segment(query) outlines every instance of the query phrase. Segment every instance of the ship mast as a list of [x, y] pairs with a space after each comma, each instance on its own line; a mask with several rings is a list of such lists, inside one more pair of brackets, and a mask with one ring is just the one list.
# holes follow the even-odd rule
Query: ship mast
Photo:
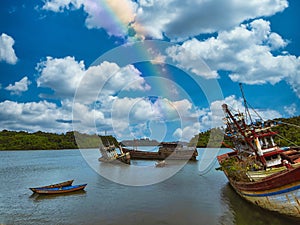
[[247, 116], [248, 114], [251, 123], [253, 123], [251, 115], [249, 111], [249, 108], [245, 97], [242, 85], [242, 83], [239, 83], [241, 94], [242, 92], [242, 95], [244, 103], [246, 118], [247, 121]]

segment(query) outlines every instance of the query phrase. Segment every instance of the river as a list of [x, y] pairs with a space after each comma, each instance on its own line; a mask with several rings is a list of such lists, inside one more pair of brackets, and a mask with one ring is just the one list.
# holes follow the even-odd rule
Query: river
[[[143, 186], [130, 186], [116, 183], [101, 176], [91, 168], [83, 157], [79, 150], [45, 150], [41, 151], [0, 151], [1, 162], [0, 167], [0, 224], [47, 224], [51, 225], [62, 224], [91, 224], [114, 225], [121, 224], [136, 225], [160, 224], [169, 225], [178, 224], [221, 224], [228, 225], [232, 224], [243, 225], [265, 224], [280, 225], [300, 224], [300, 220], [284, 216], [264, 210], [241, 199], [230, 187], [223, 173], [214, 169], [203, 175], [199, 175], [199, 162], [189, 162], [173, 176], [159, 183]], [[71, 179], [75, 179], [74, 184], [87, 183], [86, 190], [62, 195], [45, 196], [34, 194], [27, 188], [65, 181]], [[135, 165], [150, 165], [154, 162], [144, 161], [133, 161]], [[166, 168], [155, 168], [162, 171]], [[217, 163], [213, 168], [218, 167]]]

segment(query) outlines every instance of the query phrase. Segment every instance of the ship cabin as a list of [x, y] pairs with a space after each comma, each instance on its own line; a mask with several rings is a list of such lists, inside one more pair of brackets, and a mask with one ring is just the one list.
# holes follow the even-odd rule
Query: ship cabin
[[[270, 129], [278, 124], [275, 122], [262, 122], [261, 120], [257, 120], [251, 124], [247, 124], [243, 113], [238, 113], [233, 115], [228, 113], [228, 115], [224, 118], [224, 122], [227, 126], [225, 132], [227, 136], [232, 138], [232, 139], [237, 150], [238, 149], [242, 156], [249, 157], [247, 156], [256, 154], [260, 160], [266, 168], [271, 167], [278, 166], [282, 165], [282, 159], [280, 154], [284, 151], [278, 147], [274, 141], [274, 136], [278, 134]], [[227, 111], [227, 107], [228, 106], [224, 105], [225, 111]]]
[[274, 137], [277, 133], [270, 130], [271, 126], [274, 124], [270, 125], [268, 124], [266, 127], [263, 123], [259, 127], [255, 128], [252, 131], [251, 140], [256, 151], [258, 155], [264, 163], [267, 168], [270, 167], [278, 166], [282, 164], [282, 159], [280, 155], [280, 154], [284, 150], [282, 150], [278, 147], [274, 141]]
[[100, 147], [100, 151], [102, 155], [103, 158], [110, 159], [114, 159], [118, 158], [118, 154], [114, 145], [109, 145], [111, 146], [102, 146]]

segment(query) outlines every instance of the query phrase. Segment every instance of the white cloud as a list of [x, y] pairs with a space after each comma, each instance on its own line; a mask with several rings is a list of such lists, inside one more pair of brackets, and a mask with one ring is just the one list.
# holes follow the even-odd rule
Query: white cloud
[[188, 126], [186, 126], [182, 128], [177, 128], [173, 134], [173, 137], [177, 139], [175, 140], [187, 141], [187, 142], [191, 140], [195, 135], [199, 134], [200, 130], [200, 123], [195, 123]]
[[[263, 84], [268, 83], [275, 84], [280, 81], [284, 80], [290, 84], [299, 97], [300, 91], [299, 87], [300, 82], [299, 78], [300, 72], [300, 58], [292, 55], [284, 54], [273, 55], [273, 51], [279, 51], [287, 45], [287, 41], [285, 41], [277, 34], [270, 31], [270, 22], [260, 19], [247, 24], [243, 24], [228, 31], [219, 32], [217, 37], [211, 37], [204, 41], [200, 41], [194, 38], [185, 42], [181, 45], [170, 47], [167, 52], [169, 55], [178, 65], [206, 78], [218, 78], [217, 71], [228, 71], [231, 79], [236, 82], [240, 82], [250, 84]], [[203, 65], [196, 62], [202, 59], [207, 63], [212, 72], [208, 73], [203, 72]]]
[[26, 75], [25, 77], [24, 77], [19, 81], [14, 83], [14, 85], [10, 84], [4, 89], [12, 92], [10, 93], [12, 94], [18, 95], [24, 92], [28, 90], [28, 86], [32, 83], [31, 82]]
[[[152, 116], [151, 105], [146, 101], [137, 97], [130, 98], [122, 97], [118, 97], [119, 93], [126, 96], [126, 93], [134, 96], [136, 92], [143, 92], [151, 89], [139, 72], [133, 65], [128, 65], [124, 67], [120, 67], [116, 64], [105, 61], [99, 65], [90, 67], [86, 70], [83, 61], [77, 62], [74, 57], [67, 57], [58, 59], [49, 57], [44, 61], [38, 64], [37, 68], [39, 75], [37, 81], [38, 87], [47, 87], [53, 90], [55, 95], [53, 97], [61, 101], [62, 108], [71, 114], [73, 110], [73, 119], [80, 122], [74, 124], [74, 129], [84, 132], [96, 132], [96, 129], [110, 129], [114, 128], [116, 133], [121, 135], [128, 134], [128, 126], [129, 122], [125, 119], [129, 117], [127, 113], [131, 113], [134, 122], [148, 119]], [[136, 104], [140, 107], [135, 107], [131, 104]], [[71, 104], [74, 98], [73, 109]]]
[[56, 132], [60, 133], [72, 130], [72, 124], [68, 123], [60, 123], [56, 120], [71, 120], [71, 112], [62, 108], [58, 108], [55, 104], [44, 101], [37, 102], [19, 103], [7, 100], [0, 103], [0, 126], [2, 129], [15, 130], [25, 130], [31, 132], [40, 130], [48, 132]]
[[128, 29], [129, 24], [133, 22], [134, 20], [136, 7], [136, 3], [132, 1], [128, 0], [110, 0], [96, 1], [88, 0], [84, 2], [84, 10], [87, 12], [88, 16], [85, 22], [88, 28], [104, 28], [108, 34], [116, 36], [123, 36], [127, 35]]
[[58, 99], [62, 99], [66, 98], [70, 99], [74, 97], [76, 91], [78, 88], [77, 96], [77, 100], [81, 99], [82, 100], [90, 103], [96, 100], [99, 96], [105, 98], [110, 95], [114, 95], [121, 90], [126, 91], [139, 90], [141, 91], [151, 89], [145, 82], [140, 73], [134, 66], [130, 65], [121, 68], [117, 64], [108, 62], [106, 61], [97, 66], [90, 67], [86, 69], [83, 61], [77, 62], [74, 57], [68, 56], [64, 58], [55, 58], [49, 57], [44, 61], [38, 64], [37, 69], [39, 73], [39, 76], [37, 80], [38, 87], [47, 87], [52, 89]]
[[128, 0], [100, 0], [96, 1], [92, 0], [47, 0], [41, 9], [57, 12], [62, 12], [65, 10], [73, 10], [78, 9], [82, 7], [87, 14], [87, 17], [85, 22], [86, 26], [90, 29], [95, 28], [102, 28], [106, 30], [109, 35], [120, 36], [125, 37], [128, 32], [128, 28], [129, 24], [133, 22], [135, 17], [135, 13], [137, 6], [135, 2]]
[[16, 64], [16, 63], [18, 59], [13, 48], [14, 42], [15, 42], [13, 38], [8, 35], [4, 33], [2, 33], [0, 37], [0, 61], [4, 61], [10, 64]]
[[75, 91], [81, 80], [84, 75], [85, 70], [85, 66], [83, 61], [77, 62], [74, 57], [68, 56], [64, 58], [57, 58], [47, 57], [45, 61], [39, 63], [36, 68], [39, 73], [39, 78], [38, 76], [37, 83], [38, 87], [47, 87], [52, 89], [55, 93], [55, 94], [61, 98], [73, 98]]
[[44, 0], [45, 4], [42, 7], [42, 9], [57, 12], [61, 12], [65, 10], [79, 9], [82, 5], [84, 1], [85, 0]]
[[47, 0], [42, 8], [48, 10], [59, 12], [66, 10], [78, 9], [82, 6], [87, 14], [86, 25], [89, 28], [104, 28], [109, 34], [117, 36], [126, 36], [129, 27], [133, 27], [137, 33], [137, 36], [143, 36], [162, 39], [164, 35], [172, 39], [186, 39], [204, 33], [212, 33], [217, 31], [230, 29], [246, 20], [252, 19], [264, 16], [270, 16], [282, 11], [289, 6], [287, 0], [242, 1], [230, 0], [224, 1], [212, 0], [208, 1], [198, 0], [193, 0], [185, 1], [184, 5], [181, 0], [141, 0], [137, 1], [123, 0], [104, 0], [100, 1], [84, 0]]
[[295, 103], [294, 103], [289, 106], [284, 106], [284, 111], [290, 116], [295, 116], [296, 110], [297, 112], [297, 107]]
[[172, 39], [184, 39], [204, 33], [212, 33], [217, 31], [230, 29], [235, 26], [246, 20], [264, 16], [270, 16], [282, 11], [288, 6], [288, 2], [286, 0], [246, 1], [226, 0], [228, 1], [209, 0], [211, 1], [195, 0], [186, 1], [182, 5], [182, 1], [176, 0], [159, 1], [159, 0], [146, 1], [138, 1], [139, 5], [134, 26], [138, 32], [143, 34], [143, 35], [161, 39], [165, 35]]

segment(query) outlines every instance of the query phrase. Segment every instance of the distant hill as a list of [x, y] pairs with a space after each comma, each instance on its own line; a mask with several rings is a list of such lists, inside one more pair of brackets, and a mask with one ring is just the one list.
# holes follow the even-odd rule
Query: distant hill
[[112, 136], [103, 136], [84, 134], [75, 131], [75, 132], [70, 131], [64, 134], [60, 134], [50, 133], [39, 131], [34, 133], [30, 133], [23, 131], [10, 131], [4, 130], [0, 132], [0, 150], [32, 150], [65, 149], [69, 149], [88, 148], [99, 148], [101, 141], [105, 145], [110, 144], [114, 144], [118, 146], [117, 140]]
[[[300, 146], [300, 116], [295, 116], [297, 117], [287, 118], [283, 118], [273, 119], [276, 121], [280, 123], [281, 120], [282, 124], [278, 126], [273, 128], [272, 130], [278, 132], [278, 136], [275, 136], [275, 141], [278, 145], [282, 147], [285, 146]], [[211, 131], [215, 132], [213, 136], [210, 138], [214, 139], [215, 138], [215, 145], [216, 147], [220, 147], [220, 142], [216, 142], [221, 139], [215, 136], [222, 135], [223, 135], [222, 130], [218, 128], [214, 128], [207, 131], [203, 132], [202, 132], [195, 136], [191, 139], [189, 145], [193, 146], [202, 147], [206, 147], [209, 140]], [[227, 145], [231, 145], [230, 139], [228, 137], [224, 137], [225, 146], [223, 143], [221, 147], [226, 147]], [[211, 140], [213, 144], [214, 140]]]

